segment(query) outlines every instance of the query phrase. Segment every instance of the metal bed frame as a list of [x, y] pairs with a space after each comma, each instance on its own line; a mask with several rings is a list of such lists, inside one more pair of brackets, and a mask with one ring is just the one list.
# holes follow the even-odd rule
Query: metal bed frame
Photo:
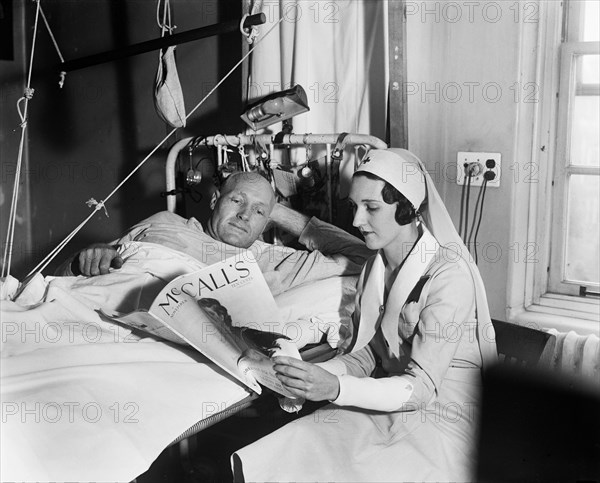
[[[358, 159], [358, 150], [361, 148], [367, 151], [372, 148], [383, 149], [387, 148], [387, 144], [379, 138], [369, 135], [350, 133], [326, 134], [280, 134], [271, 134], [247, 135], [246, 134], [228, 135], [218, 134], [202, 138], [188, 137], [180, 140], [173, 145], [169, 151], [165, 168], [166, 172], [166, 187], [167, 209], [174, 213], [176, 208], [176, 166], [179, 155], [183, 150], [192, 148], [195, 143], [200, 146], [242, 147], [249, 148], [254, 160], [252, 164], [256, 165], [256, 152], [252, 153], [256, 146], [266, 147], [269, 152], [270, 168], [283, 164], [275, 160], [274, 152], [276, 148], [283, 148], [307, 146], [324, 146], [326, 155], [327, 184], [328, 199], [332, 200], [332, 177], [333, 161], [341, 160], [346, 148], [352, 146], [355, 150], [355, 166]], [[329, 221], [333, 220], [332, 207], [333, 203], [329, 202]], [[218, 163], [220, 164], [221, 151], [218, 150], [219, 158]]]

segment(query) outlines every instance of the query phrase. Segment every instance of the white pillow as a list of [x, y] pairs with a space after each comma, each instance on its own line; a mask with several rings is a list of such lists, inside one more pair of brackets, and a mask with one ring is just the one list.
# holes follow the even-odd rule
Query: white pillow
[[354, 310], [355, 290], [358, 276], [330, 277], [319, 281], [306, 283], [274, 297], [279, 308], [279, 319], [282, 325], [273, 329], [292, 339], [296, 344], [300, 348], [307, 344], [320, 342], [324, 334], [327, 334], [327, 338], [331, 345], [335, 346], [338, 338], [339, 329], [342, 324], [348, 324]]

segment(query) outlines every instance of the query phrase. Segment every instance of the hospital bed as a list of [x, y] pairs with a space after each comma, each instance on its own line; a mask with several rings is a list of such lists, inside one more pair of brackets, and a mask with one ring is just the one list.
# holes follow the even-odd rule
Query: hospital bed
[[[13, 332], [3, 332], [3, 426], [1, 434], [2, 460], [2, 480], [129, 481], [143, 473], [166, 447], [177, 445], [184, 456], [190, 447], [190, 438], [204, 429], [251, 406], [257, 397], [193, 351], [179, 350], [157, 340], [128, 344], [129, 333], [117, 331], [86, 305], [89, 300], [110, 303], [115, 294], [102, 285], [102, 277], [96, 279], [37, 277], [20, 296], [23, 305], [3, 302], [3, 319], [10, 322], [2, 328]], [[325, 185], [329, 201], [335, 197], [333, 179], [342, 162], [353, 165], [369, 148], [386, 148], [385, 142], [371, 136], [352, 134], [286, 134], [282, 135], [221, 135], [183, 139], [174, 144], [167, 157], [166, 173], [167, 208], [174, 212], [177, 193], [175, 181], [177, 160], [180, 155], [187, 159], [190, 149], [199, 146], [217, 146], [218, 154], [242, 146], [248, 155], [249, 166], [267, 159], [269, 168], [275, 171], [282, 165], [297, 177], [298, 166], [308, 159], [306, 152], [299, 154], [300, 164], [290, 155], [290, 148], [307, 149], [324, 163]], [[300, 288], [302, 301], [311, 300], [311, 309], [317, 310], [339, 291], [339, 281], [327, 281]], [[302, 352], [303, 359], [315, 362], [331, 357], [332, 351], [328, 345], [316, 345]], [[140, 272], [121, 269], [113, 274], [124, 288]], [[335, 216], [331, 202], [328, 207], [328, 217]], [[210, 386], [209, 391], [197, 381]]]
[[[344, 158], [355, 167], [361, 156], [370, 149], [384, 149], [388, 146], [377, 137], [361, 134], [341, 133], [339, 134], [287, 134], [273, 135], [269, 134], [255, 135], [215, 135], [204, 137], [187, 137], [176, 142], [169, 151], [165, 165], [167, 209], [172, 212], [176, 212], [176, 199], [178, 192], [176, 185], [177, 165], [180, 157], [192, 157], [196, 148], [217, 147], [216, 169], [224, 163], [223, 155], [226, 148], [242, 149], [250, 159], [249, 164], [254, 168], [266, 159], [269, 169], [278, 169], [283, 165], [294, 169], [296, 176], [300, 177], [302, 169], [308, 164], [301, 158], [308, 159], [304, 154], [300, 157], [301, 161], [293, 167], [291, 160], [277, 156], [276, 151], [293, 148], [308, 148], [310, 157], [318, 158], [320, 153], [324, 155], [323, 163], [326, 174], [325, 179], [328, 202], [328, 219], [333, 222], [334, 170], [340, 170], [340, 164]], [[258, 395], [252, 393], [227, 408], [196, 423], [174, 440], [172, 444], [179, 444], [182, 458], [187, 458], [189, 447], [188, 438], [230, 416], [249, 408]], [[319, 345], [314, 345], [300, 352], [304, 361], [321, 362], [333, 356], [334, 351], [328, 344], [324, 343]], [[273, 187], [277, 190], [277, 182], [272, 179]]]

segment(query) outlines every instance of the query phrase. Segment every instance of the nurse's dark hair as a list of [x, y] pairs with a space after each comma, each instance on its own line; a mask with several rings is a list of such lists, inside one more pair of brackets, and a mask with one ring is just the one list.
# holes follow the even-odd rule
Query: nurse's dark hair
[[360, 171], [353, 174], [354, 177], [362, 176], [372, 180], [384, 181], [384, 186], [381, 193], [383, 201], [388, 204], [398, 203], [395, 214], [395, 220], [400, 225], [406, 225], [410, 223], [418, 216], [415, 208], [409, 200], [399, 191], [385, 180], [369, 172], [364, 171]]

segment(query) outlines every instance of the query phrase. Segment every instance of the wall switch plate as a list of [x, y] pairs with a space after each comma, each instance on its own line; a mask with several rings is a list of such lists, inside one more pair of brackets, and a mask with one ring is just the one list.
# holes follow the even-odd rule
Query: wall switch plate
[[477, 164], [477, 174], [471, 177], [471, 186], [482, 186], [484, 179], [485, 172], [491, 172], [495, 175], [492, 180], [488, 180], [487, 187], [499, 187], [501, 174], [501, 154], [488, 152], [457, 152], [457, 177], [456, 181], [458, 185], [463, 185], [468, 183], [468, 179], [465, 179], [465, 165], [469, 166]]

